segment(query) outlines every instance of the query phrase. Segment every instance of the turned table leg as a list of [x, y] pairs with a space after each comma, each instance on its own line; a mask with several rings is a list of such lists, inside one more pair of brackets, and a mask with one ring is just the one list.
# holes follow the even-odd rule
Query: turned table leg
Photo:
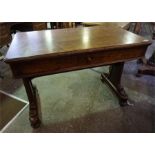
[[102, 82], [106, 82], [107, 85], [111, 88], [118, 98], [120, 102], [121, 107], [122, 106], [127, 105], [128, 96], [127, 95], [124, 89], [121, 85], [121, 76], [123, 71], [124, 63], [125, 62], [119, 62], [121, 63], [116, 63], [110, 66], [109, 74], [103, 73], [101, 74], [101, 78]]
[[35, 86], [33, 86], [31, 79], [32, 78], [24, 78], [23, 81], [27, 94], [29, 102], [29, 119], [32, 127], [35, 128], [39, 127], [41, 123], [40, 119], [41, 115], [41, 112], [40, 114], [41, 110], [39, 109], [40, 107], [40, 102], [38, 92]]

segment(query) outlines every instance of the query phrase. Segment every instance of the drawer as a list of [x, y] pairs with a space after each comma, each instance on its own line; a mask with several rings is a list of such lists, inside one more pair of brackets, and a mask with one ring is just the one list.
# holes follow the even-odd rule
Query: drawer
[[52, 56], [40, 57], [32, 59], [29, 59], [12, 63], [11, 67], [14, 75], [16, 77], [32, 77], [52, 74], [70, 71], [77, 70], [94, 67], [107, 65], [116, 63], [121, 62], [123, 62], [139, 58], [144, 56], [147, 46], [145, 47], [130, 48], [122, 49], [116, 49], [93, 52], [81, 53], [83, 52], [74, 53], [70, 53], [59, 55]]

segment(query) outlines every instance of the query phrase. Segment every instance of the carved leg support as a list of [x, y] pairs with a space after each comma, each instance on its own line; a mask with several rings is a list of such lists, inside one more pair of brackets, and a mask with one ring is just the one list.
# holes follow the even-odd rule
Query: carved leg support
[[122, 106], [124, 106], [128, 104], [127, 102], [128, 98], [127, 94], [126, 94], [124, 89], [121, 85], [121, 76], [123, 71], [124, 63], [125, 62], [119, 62], [121, 63], [112, 64], [114, 65], [110, 66], [110, 69], [109, 74], [103, 73], [102, 75], [101, 73], [101, 78], [102, 82], [106, 82], [106, 83], [113, 91], [119, 99], [121, 107]]
[[29, 119], [32, 127], [34, 128], [38, 128], [40, 126], [41, 122], [39, 116], [41, 117], [41, 113], [38, 113], [42, 111], [39, 109], [40, 107], [40, 102], [38, 93], [36, 87], [34, 86], [33, 85], [30, 78], [24, 78], [23, 80], [24, 84], [27, 94], [29, 101]]

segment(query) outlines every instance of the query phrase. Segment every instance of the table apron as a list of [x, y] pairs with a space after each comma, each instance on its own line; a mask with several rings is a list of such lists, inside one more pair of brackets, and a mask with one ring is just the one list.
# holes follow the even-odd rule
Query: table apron
[[54, 56], [42, 57], [28, 59], [15, 61], [11, 63], [10, 64], [11, 70], [12, 68], [13, 76], [16, 78], [35, 77], [47, 75], [64, 72], [70, 71], [77, 70], [94, 67], [108, 65], [120, 62], [130, 61], [131, 60], [143, 57], [145, 53], [147, 46], [142, 46], [140, 47], [135, 47], [123, 49], [115, 49], [104, 51], [99, 51], [83, 53], [73, 53], [63, 54], [58, 56]]

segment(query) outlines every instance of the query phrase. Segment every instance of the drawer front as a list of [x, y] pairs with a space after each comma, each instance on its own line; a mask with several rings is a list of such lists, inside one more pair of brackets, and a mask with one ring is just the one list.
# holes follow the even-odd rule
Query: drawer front
[[56, 57], [37, 58], [33, 60], [27, 60], [19, 62], [12, 63], [11, 67], [14, 75], [16, 77], [30, 77], [41, 76], [51, 74], [64, 72], [94, 67], [107, 65], [119, 62], [124, 62], [130, 60], [136, 59], [144, 56], [146, 49], [146, 47], [139, 47], [137, 48], [124, 49], [112, 50], [95, 52], [70, 54], [64, 55], [54, 56]]

